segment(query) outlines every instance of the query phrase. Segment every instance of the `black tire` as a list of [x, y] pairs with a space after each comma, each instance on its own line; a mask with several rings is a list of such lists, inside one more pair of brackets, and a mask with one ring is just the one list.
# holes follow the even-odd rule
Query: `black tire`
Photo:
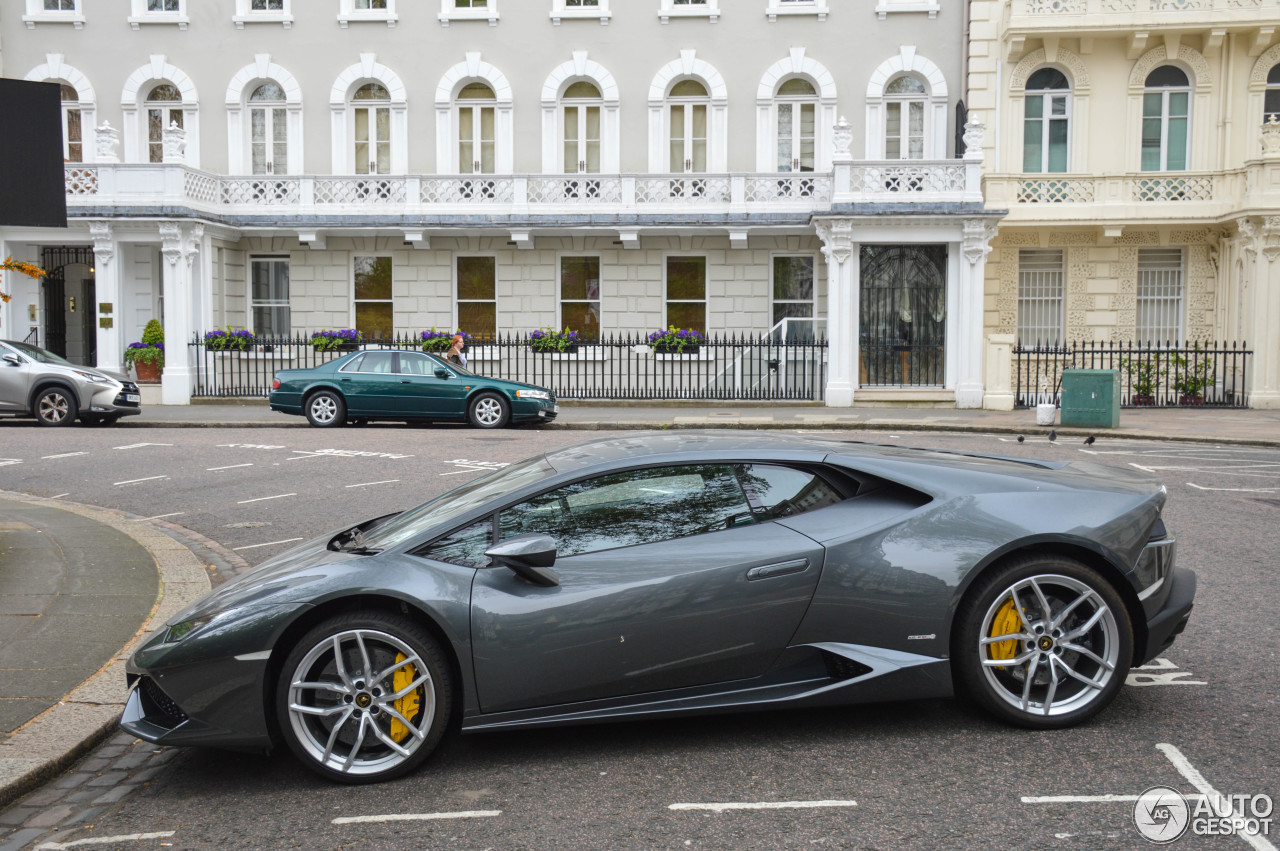
[[510, 420], [510, 405], [501, 395], [490, 392], [476, 394], [468, 404], [467, 413], [469, 422], [475, 427], [483, 429], [495, 429], [505, 427]]
[[64, 427], [72, 425], [78, 417], [78, 404], [73, 393], [60, 385], [41, 390], [34, 400], [33, 411], [39, 425], [49, 427]]
[[[1133, 629], [1126, 605], [1112, 584], [1094, 569], [1062, 556], [1026, 556], [1010, 561], [978, 580], [966, 595], [958, 610], [951, 642], [953, 676], [958, 693], [1012, 724], [1035, 729], [1057, 729], [1081, 723], [1104, 709], [1123, 686], [1132, 661]], [[1018, 636], [1001, 642], [992, 640], [1005, 635]]]
[[[311, 770], [330, 780], [351, 784], [383, 782], [417, 769], [436, 747], [448, 725], [453, 703], [452, 671], [440, 646], [422, 626], [402, 616], [379, 611], [359, 611], [333, 617], [309, 631], [287, 655], [276, 689], [275, 707], [280, 731], [294, 754]], [[360, 647], [369, 655], [369, 668], [383, 677], [370, 683]], [[345, 677], [335, 663], [334, 644], [342, 645]], [[297, 687], [298, 683], [326, 683], [326, 689]]]
[[326, 390], [321, 390], [308, 397], [305, 403], [304, 411], [309, 422], [313, 427], [328, 428], [341, 427], [346, 421], [346, 404], [342, 397], [334, 391]]

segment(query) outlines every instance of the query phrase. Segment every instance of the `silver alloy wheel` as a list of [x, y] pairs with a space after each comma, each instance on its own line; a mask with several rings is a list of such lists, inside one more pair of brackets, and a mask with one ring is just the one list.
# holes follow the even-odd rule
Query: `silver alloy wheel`
[[504, 413], [502, 402], [493, 396], [484, 396], [475, 403], [474, 414], [478, 423], [484, 427], [491, 428], [501, 423]]
[[320, 394], [312, 398], [309, 404], [310, 413], [314, 421], [321, 425], [328, 425], [334, 422], [337, 416], [337, 405], [334, 398], [326, 394]]
[[70, 413], [70, 399], [60, 391], [49, 391], [41, 395], [38, 401], [37, 417], [48, 424], [57, 425], [65, 423]]
[[[994, 599], [982, 621], [977, 650], [985, 678], [996, 696], [1022, 713], [1051, 717], [1076, 712], [1097, 699], [1116, 675], [1119, 661], [1120, 639], [1116, 618], [1109, 605], [1091, 586], [1077, 579], [1057, 574], [1041, 574], [1016, 581]], [[1009, 625], [1016, 617], [1016, 626]]]
[[436, 690], [426, 662], [408, 643], [385, 631], [353, 628], [322, 639], [306, 655], [291, 674], [288, 696], [288, 715], [293, 733], [307, 755], [328, 769], [352, 776], [367, 776], [391, 771], [413, 756], [426, 739], [436, 714]]

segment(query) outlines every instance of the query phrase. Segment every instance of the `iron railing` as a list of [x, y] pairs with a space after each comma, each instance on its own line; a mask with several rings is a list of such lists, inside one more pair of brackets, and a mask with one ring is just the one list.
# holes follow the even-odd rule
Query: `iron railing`
[[35, 346], [39, 346], [39, 328], [32, 327], [29, 332], [22, 342]]
[[1016, 407], [1027, 408], [1042, 403], [1060, 403], [1062, 372], [1066, 369], [1115, 369], [1120, 374], [1121, 407], [1182, 407], [1205, 406], [1247, 408], [1248, 367], [1252, 352], [1245, 344], [1202, 341], [1177, 344], [1089, 342], [1072, 342], [1061, 345], [1018, 344], [1013, 348]]
[[[530, 383], [550, 389], [561, 399], [700, 399], [715, 400], [820, 401], [824, 399], [827, 363], [827, 340], [810, 334], [770, 334], [762, 336], [715, 335], [700, 345], [676, 354], [650, 345], [644, 335], [610, 335], [577, 345], [569, 352], [534, 351], [527, 336], [514, 334], [472, 339], [467, 350], [468, 368], [478, 375]], [[202, 332], [190, 344], [195, 373], [193, 397], [266, 397], [277, 371], [314, 367], [349, 353], [353, 349], [316, 351], [308, 334], [288, 337], [257, 337], [246, 350], [213, 350], [206, 345]], [[364, 341], [354, 348], [421, 350], [419, 333]]]

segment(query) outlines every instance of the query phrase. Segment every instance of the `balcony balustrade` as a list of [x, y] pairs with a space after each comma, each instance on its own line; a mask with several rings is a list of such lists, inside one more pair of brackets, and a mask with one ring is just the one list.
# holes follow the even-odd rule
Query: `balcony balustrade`
[[1245, 26], [1254, 26], [1280, 18], [1280, 2], [1276, 0], [1011, 0], [1008, 10], [1007, 31], [1028, 33], [1068, 30], [1097, 33], [1126, 32], [1136, 27], [1168, 26], [1187, 27], [1213, 26], [1218, 28], [1233, 23]]

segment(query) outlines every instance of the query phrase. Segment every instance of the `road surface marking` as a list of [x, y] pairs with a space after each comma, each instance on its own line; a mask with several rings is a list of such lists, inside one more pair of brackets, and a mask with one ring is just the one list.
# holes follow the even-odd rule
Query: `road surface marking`
[[365, 483], [355, 484], [344, 486], [347, 488], [356, 488], [391, 483], [397, 483], [401, 480], [386, 480], [380, 481]]
[[253, 466], [252, 462], [242, 464], [230, 465], [211, 468], [206, 468], [206, 471], [217, 471], [221, 470]]
[[279, 541], [264, 543], [233, 548], [233, 550], [237, 551], [277, 545], [295, 542], [305, 540], [299, 537], [299, 538], [288, 539]]
[[858, 806], [854, 800], [822, 800], [820, 801], [795, 801], [744, 803], [740, 802], [718, 803], [679, 803], [668, 805], [670, 810], [703, 810], [717, 812], [723, 812], [729, 810], [752, 810], [851, 807]]
[[139, 443], [115, 447], [118, 450], [123, 450], [146, 447], [149, 446], [173, 446], [173, 444], [165, 443], [154, 443], [143, 442]]
[[19, 459], [0, 458], [0, 467], [21, 464], [23, 460]]
[[63, 493], [53, 496], [46, 498], [52, 500], [61, 498], [69, 495], [69, 492]]
[[471, 818], [493, 817], [500, 816], [503, 812], [499, 810], [484, 810], [480, 811], [465, 811], [415, 814], [395, 814], [333, 818], [331, 824], [359, 824], [404, 821], [417, 821]]
[[[1029, 804], [1034, 803], [1101, 803], [1124, 802], [1132, 803], [1138, 801], [1142, 796], [1131, 794], [1104, 794], [1102, 795], [1060, 795], [1038, 796], [1023, 796], [1020, 802]], [[1204, 799], [1204, 795], [1191, 794], [1182, 796], [1189, 801]]]
[[172, 512], [174, 513], [163, 514], [145, 518], [135, 518], [134, 522], [144, 522], [146, 521], [160, 519], [168, 517], [183, 515], [186, 512]]
[[155, 476], [112, 483], [116, 486], [118, 486], [141, 482], [168, 478], [168, 475], [158, 475], [160, 476]]
[[[1204, 796], [1210, 796], [1215, 803], [1215, 812], [1218, 802], [1225, 800], [1199, 771], [1192, 765], [1176, 746], [1168, 743], [1157, 743], [1156, 748], [1164, 753], [1180, 774]], [[1237, 830], [1236, 835], [1243, 839], [1257, 851], [1276, 851], [1276, 847], [1264, 836], [1248, 833], [1243, 830], [1244, 819], [1231, 810], [1229, 799], [1225, 799], [1229, 811], [1226, 817]]]
[[1187, 486], [1204, 491], [1233, 492], [1260, 493], [1270, 493], [1280, 491], [1280, 488], [1218, 488], [1198, 485], [1194, 483], [1188, 482]]
[[103, 845], [172, 837], [177, 831], [158, 831], [160, 832], [140, 833], [101, 837], [93, 837], [65, 842], [58, 842], [48, 841], [36, 846], [37, 851], [41, 849], [51, 849], [55, 850], [95, 845]]
[[1159, 657], [1144, 665], [1136, 668], [1132, 668], [1126, 678], [1126, 685], [1132, 687], [1138, 687], [1172, 685], [1207, 685], [1206, 681], [1196, 681], [1182, 678], [1194, 676], [1192, 672], [1179, 670], [1177, 665], [1165, 658]]
[[85, 451], [81, 451], [77, 452], [72, 452], [46, 456], [42, 456], [42, 460], [46, 460], [79, 456], [88, 455], [89, 453]]
[[236, 504], [246, 504], [261, 501], [270, 500], [287, 497], [296, 496], [296, 493], [288, 493], [279, 495], [271, 496], [240, 501]]

